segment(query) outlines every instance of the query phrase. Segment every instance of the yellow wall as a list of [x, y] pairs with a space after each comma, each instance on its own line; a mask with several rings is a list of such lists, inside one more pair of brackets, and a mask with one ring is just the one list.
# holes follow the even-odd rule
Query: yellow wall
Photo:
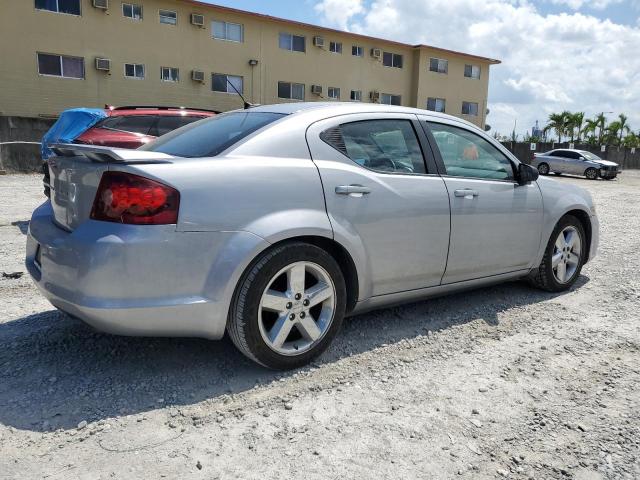
[[[480, 116], [466, 119], [483, 126], [487, 98], [489, 63], [459, 54], [434, 53], [425, 47], [415, 47], [302, 25], [178, 0], [131, 0], [143, 6], [143, 21], [136, 21], [122, 16], [121, 1], [111, 0], [108, 12], [94, 8], [90, 0], [82, 0], [82, 15], [76, 16], [36, 10], [34, 0], [3, 0], [0, 9], [0, 115], [52, 116], [67, 108], [78, 106], [100, 107], [105, 104], [174, 105], [226, 110], [242, 106], [236, 95], [211, 91], [211, 72], [244, 76], [244, 93], [249, 101], [265, 104], [286, 101], [277, 98], [277, 81], [288, 81], [305, 84], [306, 101], [323, 100], [310, 92], [312, 84], [322, 85], [325, 96], [329, 86], [341, 88], [341, 100], [348, 101], [350, 90], [361, 90], [363, 101], [369, 101], [369, 91], [402, 95], [402, 105], [426, 108], [427, 96], [447, 98], [447, 113], [460, 116], [462, 100], [477, 101], [480, 105]], [[79, 80], [38, 75], [36, 52], [76, 56], [85, 58], [85, 79]], [[238, 43], [212, 39], [211, 22], [215, 19], [244, 24], [244, 42]], [[306, 54], [279, 49], [277, 35], [282, 32], [306, 36]], [[369, 55], [373, 47], [403, 55], [403, 69], [386, 67]], [[430, 55], [449, 59], [449, 75], [439, 75], [428, 71]], [[124, 63], [145, 63], [145, 80], [135, 80], [124, 77]], [[180, 68], [180, 81], [176, 83], [160, 81], [161, 66]], [[464, 63], [480, 64], [482, 69], [481, 81], [464, 78]], [[178, 11], [177, 26], [159, 23], [159, 9]], [[95, 57], [109, 58], [112, 63], [109, 74], [94, 68]], [[200, 28], [190, 24], [191, 12], [205, 15], [205, 28]], [[195, 69], [205, 71], [205, 84], [191, 81], [191, 72]], [[343, 54], [329, 53], [329, 41], [343, 42]], [[364, 47], [364, 57], [351, 56], [351, 45]], [[325, 38], [325, 48], [319, 48], [312, 44], [315, 34]], [[259, 60], [258, 66], [249, 67], [249, 59]]]

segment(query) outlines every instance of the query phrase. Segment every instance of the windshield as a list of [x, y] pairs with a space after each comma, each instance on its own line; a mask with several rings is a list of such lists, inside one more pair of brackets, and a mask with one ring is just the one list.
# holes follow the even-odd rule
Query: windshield
[[140, 150], [159, 152], [182, 157], [204, 157], [215, 156], [247, 136], [259, 129], [285, 116], [285, 114], [243, 111], [223, 114], [193, 123], [173, 131], [140, 148]]
[[582, 151], [579, 153], [583, 156], [588, 160], [592, 160], [597, 161], [602, 160], [600, 157], [590, 152], [586, 151]]

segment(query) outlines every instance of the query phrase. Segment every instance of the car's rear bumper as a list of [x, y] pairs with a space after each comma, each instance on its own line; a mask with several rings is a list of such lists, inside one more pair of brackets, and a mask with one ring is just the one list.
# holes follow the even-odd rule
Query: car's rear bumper
[[237, 279], [254, 254], [267, 246], [263, 239], [247, 232], [177, 232], [174, 225], [158, 226], [137, 226], [95, 221], [86, 221], [71, 233], [54, 225], [50, 203], [46, 202], [33, 212], [27, 240], [26, 266], [34, 281], [45, 297], [55, 306], [101, 330], [116, 334], [154, 336], [192, 336], [216, 339], [223, 336], [229, 307]]

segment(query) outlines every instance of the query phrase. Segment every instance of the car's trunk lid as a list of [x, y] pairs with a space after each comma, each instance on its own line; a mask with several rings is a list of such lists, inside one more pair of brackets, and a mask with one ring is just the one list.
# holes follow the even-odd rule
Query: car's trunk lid
[[121, 149], [83, 145], [75, 145], [66, 144], [50, 146], [56, 155], [47, 160], [49, 174], [48, 183], [50, 187], [50, 198], [56, 224], [67, 230], [73, 230], [89, 218], [97, 189], [103, 173], [115, 164], [127, 164], [170, 163], [172, 156], [157, 152]]

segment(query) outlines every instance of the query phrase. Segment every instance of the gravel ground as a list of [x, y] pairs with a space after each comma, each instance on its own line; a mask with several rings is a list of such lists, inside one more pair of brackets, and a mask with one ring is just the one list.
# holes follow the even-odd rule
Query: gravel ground
[[[600, 256], [586, 266], [574, 290], [559, 296], [534, 290], [519, 282], [375, 312], [349, 319], [331, 349], [312, 367], [283, 374], [263, 370], [238, 354], [227, 339], [215, 343], [196, 339], [122, 338], [99, 333], [55, 311], [38, 293], [26, 274], [18, 279], [0, 278], [0, 478], [127, 478], [280, 479], [294, 476], [308, 479], [359, 478], [513, 478], [638, 479], [640, 470], [640, 172], [627, 171], [615, 182], [560, 178], [588, 188], [594, 196], [602, 223]], [[21, 272], [27, 222], [31, 210], [42, 200], [39, 176], [0, 176], [0, 272]]]

